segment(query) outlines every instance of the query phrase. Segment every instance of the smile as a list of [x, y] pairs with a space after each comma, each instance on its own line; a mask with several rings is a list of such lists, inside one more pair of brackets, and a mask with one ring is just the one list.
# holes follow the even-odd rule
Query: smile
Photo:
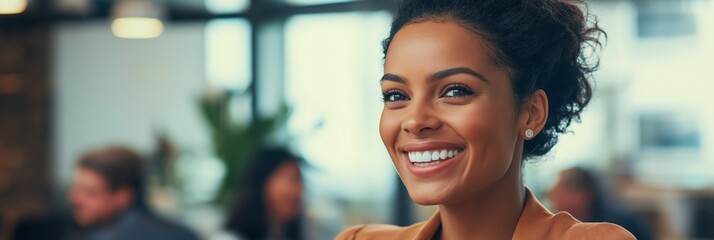
[[436, 165], [444, 161], [452, 158], [458, 155], [460, 149], [436, 149], [428, 151], [411, 151], [407, 152], [409, 160], [415, 165], [421, 167], [426, 167]]
[[402, 154], [406, 167], [410, 173], [417, 177], [427, 177], [447, 169], [451, 166], [454, 161], [460, 161], [459, 159], [463, 157], [466, 146], [456, 143], [436, 141], [432, 141], [428, 142], [417, 142], [404, 145], [397, 148]]

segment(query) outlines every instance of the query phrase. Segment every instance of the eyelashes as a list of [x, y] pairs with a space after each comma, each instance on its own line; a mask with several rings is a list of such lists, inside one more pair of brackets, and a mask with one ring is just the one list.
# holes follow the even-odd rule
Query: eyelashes
[[395, 102], [408, 100], [408, 98], [405, 93], [399, 90], [393, 89], [386, 91], [382, 93], [382, 101], [386, 103], [387, 102]]
[[471, 89], [466, 86], [459, 84], [450, 84], [452, 85], [447, 85], [442, 91], [440, 95], [440, 97], [448, 97], [452, 98], [469, 96], [474, 94], [475, 93]]
[[[468, 87], [464, 85], [460, 84], [452, 84], [445, 86], [439, 95], [440, 98], [459, 98], [473, 95], [476, 93]], [[382, 92], [382, 101], [386, 103], [394, 102], [398, 102], [410, 100], [408, 96], [404, 91], [396, 89], [392, 89]]]

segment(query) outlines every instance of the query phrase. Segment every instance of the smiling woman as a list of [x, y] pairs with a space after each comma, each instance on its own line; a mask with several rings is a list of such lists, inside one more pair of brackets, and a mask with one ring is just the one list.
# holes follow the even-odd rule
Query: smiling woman
[[404, 228], [375, 225], [364, 225], [350, 228], [336, 238], [343, 239], [634, 239], [631, 234], [619, 226], [607, 223], [582, 223], [567, 213], [551, 214], [524, 186], [522, 178], [522, 161], [546, 154], [557, 141], [558, 134], [565, 132], [572, 120], [578, 120], [592, 93], [588, 77], [598, 64], [586, 61], [584, 47], [599, 47], [598, 35], [604, 32], [596, 26], [588, 27], [587, 16], [580, 10], [578, 1], [552, 0], [509, 0], [487, 1], [459, 0], [405, 0], [401, 5], [389, 36], [384, 42], [384, 75], [380, 81], [384, 102], [380, 126], [380, 134], [396, 169], [414, 201], [424, 205], [438, 205], [439, 209], [430, 220]]

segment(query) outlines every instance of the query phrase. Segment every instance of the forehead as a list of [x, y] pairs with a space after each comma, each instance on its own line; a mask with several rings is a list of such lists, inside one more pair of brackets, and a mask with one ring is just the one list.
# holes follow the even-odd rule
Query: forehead
[[97, 172], [91, 169], [86, 168], [82, 167], [77, 167], [75, 174], [75, 183], [85, 186], [89, 186], [101, 188], [109, 188], [108, 184], [105, 178]]
[[274, 172], [278, 172], [295, 171], [300, 171], [298, 162], [294, 160], [290, 160], [281, 164]]
[[403, 72], [411, 72], [415, 69], [441, 69], [459, 66], [475, 68], [482, 71], [498, 68], [489, 58], [490, 54], [488, 43], [474, 32], [450, 21], [442, 21], [438, 22], [428, 21], [409, 24], [405, 26], [395, 35], [390, 44], [385, 60], [385, 70], [396, 73]]

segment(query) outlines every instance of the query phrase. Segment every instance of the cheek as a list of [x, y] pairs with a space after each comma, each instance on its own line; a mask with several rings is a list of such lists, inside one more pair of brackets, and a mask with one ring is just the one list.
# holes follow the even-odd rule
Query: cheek
[[488, 102], [482, 102], [481, 104], [470, 106], [463, 106], [457, 113], [445, 118], [445, 121], [449, 123], [456, 133], [460, 135], [467, 143], [469, 150], [469, 161], [462, 162], [463, 168], [469, 170], [462, 172], [461, 176], [463, 184], [468, 185], [467, 188], [475, 190], [490, 184], [504, 177], [512, 162], [513, 156], [516, 141], [514, 131], [514, 114], [509, 114], [510, 109], [494, 104], [488, 104]]
[[79, 210], [90, 211], [97, 212], [95, 211], [101, 210], [101, 205], [106, 204], [107, 199], [102, 196], [102, 194], [95, 193], [91, 193], [90, 191], [83, 189], [80, 189], [72, 191], [71, 196], [71, 200], [75, 207], [79, 208]]
[[270, 206], [272, 212], [278, 215], [274, 216], [284, 220], [288, 220], [294, 218], [299, 213], [301, 200], [302, 188], [302, 184], [298, 182], [293, 182], [285, 180], [280, 181], [276, 181], [268, 185], [266, 191], [266, 199]]
[[380, 136], [387, 151], [398, 175], [403, 180], [405, 179], [402, 178], [407, 170], [405, 164], [398, 161], [399, 157], [395, 145], [397, 142], [400, 134], [402, 130], [402, 118], [398, 111], [390, 110], [392, 111], [383, 111], [381, 116], [380, 123]]
[[282, 201], [283, 202], [287, 204], [292, 204], [299, 200], [301, 196], [302, 188], [302, 184], [299, 183], [294, 181], [286, 180], [281, 183], [278, 191], [276, 194], [279, 194]]
[[512, 148], [515, 142], [514, 126], [514, 114], [508, 114], [511, 109], [485, 101], [483, 103], [460, 107], [460, 109], [451, 111], [455, 113], [445, 117], [445, 119], [457, 133], [461, 135], [470, 147], [475, 150], [472, 154], [502, 158], [509, 157], [503, 155], [510, 151], [504, 151]]
[[292, 182], [284, 179], [276, 179], [266, 186], [266, 197], [268, 201], [274, 204], [279, 205], [283, 205], [294, 201], [300, 196], [299, 192], [301, 188], [301, 185]]
[[[394, 113], [386, 111], [383, 111], [380, 120], [379, 129], [381, 138], [390, 155], [393, 155], [394, 149], [394, 145], [401, 128], [400, 120], [394, 116], [393, 117]], [[394, 159], [394, 156], [391, 157]]]
[[265, 192], [265, 197], [268, 202], [272, 204], [279, 202], [278, 199], [280, 199], [280, 190], [278, 185], [273, 181], [269, 181], [266, 185]]
[[112, 212], [114, 208], [114, 205], [111, 198], [104, 195], [99, 194], [92, 196], [85, 196], [80, 200], [75, 209], [80, 216], [81, 217], [88, 221], [98, 221], [110, 217]]
[[89, 205], [91, 205], [91, 208], [98, 212], [110, 212], [117, 208], [118, 203], [118, 200], [108, 195], [103, 195], [100, 197], [95, 198], [90, 201]]

